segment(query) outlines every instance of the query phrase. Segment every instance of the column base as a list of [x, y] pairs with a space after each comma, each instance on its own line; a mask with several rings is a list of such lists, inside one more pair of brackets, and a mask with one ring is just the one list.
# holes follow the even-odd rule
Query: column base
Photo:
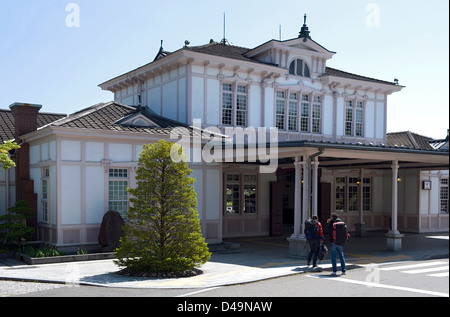
[[291, 236], [286, 239], [289, 241], [289, 255], [290, 257], [306, 259], [307, 256], [309, 252], [309, 244], [308, 244], [306, 239], [302, 237]]
[[355, 231], [355, 236], [358, 237], [365, 237], [367, 235], [366, 231], [367, 225], [362, 223], [356, 223], [358, 224], [354, 224], [356, 232]]
[[385, 234], [385, 236], [387, 239], [387, 249], [391, 251], [400, 251], [402, 248], [402, 239], [404, 236], [404, 234], [401, 234], [397, 231], [389, 231], [389, 232]]

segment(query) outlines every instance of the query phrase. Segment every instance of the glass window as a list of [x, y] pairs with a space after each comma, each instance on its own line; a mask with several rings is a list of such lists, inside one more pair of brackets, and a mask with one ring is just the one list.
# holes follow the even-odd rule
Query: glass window
[[245, 214], [252, 214], [256, 213], [257, 199], [257, 178], [256, 174], [244, 174], [235, 173], [231, 174], [226, 174], [226, 183], [225, 187], [226, 192], [225, 211], [226, 214], [239, 214], [242, 212]]
[[128, 169], [109, 169], [109, 177], [108, 200], [108, 206], [109, 210], [113, 210], [119, 212], [124, 219], [128, 211], [128, 193], [126, 189], [128, 186]]
[[358, 211], [358, 179], [353, 177], [349, 177], [348, 182], [348, 211]]
[[257, 176], [252, 174], [253, 175], [245, 174], [244, 177], [244, 213], [249, 214], [254, 214], [256, 213], [256, 209], [257, 181]]
[[289, 74], [305, 77], [310, 77], [310, 71], [308, 65], [301, 59], [296, 59], [292, 61], [289, 67]]
[[443, 213], [448, 213], [449, 201], [448, 196], [449, 198], [449, 193], [448, 178], [441, 178], [440, 183], [440, 211]]
[[312, 119], [312, 133], [320, 133], [320, 128], [321, 110], [321, 105], [319, 104], [313, 104]]
[[356, 108], [355, 103], [351, 100], [346, 100], [345, 119], [345, 136], [355, 136], [360, 137], [364, 136], [364, 113], [363, 102], [359, 101], [356, 102]]
[[289, 131], [296, 131], [298, 130], [297, 126], [298, 118], [298, 106], [296, 101], [289, 101], [289, 109], [288, 116], [289, 114], [288, 127]]
[[310, 108], [309, 103], [302, 102], [301, 105], [301, 116], [300, 127], [302, 132], [309, 132], [309, 121], [310, 113], [309, 115]]
[[48, 222], [49, 218], [49, 168], [47, 167], [42, 169], [41, 188], [40, 210], [40, 221], [44, 222], [44, 223]]
[[228, 83], [222, 83], [222, 124], [226, 125], [247, 126], [248, 97], [247, 95], [248, 91], [247, 86], [242, 85], [238, 85], [234, 88], [237, 90], [233, 94], [233, 88], [232, 84]]
[[226, 213], [229, 214], [239, 214], [240, 212], [240, 174], [227, 174], [226, 195]]
[[363, 191], [362, 195], [363, 195], [362, 201], [363, 205], [363, 211], [370, 211], [371, 209], [371, 178], [363, 178]]
[[336, 212], [343, 212], [345, 208], [345, 177], [336, 177], [335, 194], [335, 208]]
[[47, 222], [48, 220], [48, 179], [42, 179], [42, 189], [41, 187], [42, 192], [41, 207], [42, 208], [41, 213], [41, 219], [43, 222]]
[[284, 130], [285, 128], [285, 122], [284, 124], [285, 118], [285, 101], [281, 99], [277, 99], [276, 104], [276, 127], [281, 130]]

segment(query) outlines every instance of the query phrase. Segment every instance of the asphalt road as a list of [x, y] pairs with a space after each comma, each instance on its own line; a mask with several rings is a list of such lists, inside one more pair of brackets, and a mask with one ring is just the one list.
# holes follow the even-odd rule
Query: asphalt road
[[[251, 298], [265, 298], [269, 303], [271, 297], [427, 297], [449, 297], [449, 259], [440, 259], [439, 260], [391, 262], [365, 266], [347, 271], [346, 276], [331, 277], [329, 272], [315, 272], [299, 274], [251, 283], [202, 289], [147, 289], [96, 287], [90, 286], [8, 281], [0, 281], [0, 296], [41, 297], [150, 297], [176, 298], [182, 303], [182, 299], [205, 298], [227, 299], [240, 297]], [[178, 303], [175, 299], [172, 304]], [[231, 308], [224, 304], [227, 309]], [[220, 309], [224, 307], [216, 307]]]

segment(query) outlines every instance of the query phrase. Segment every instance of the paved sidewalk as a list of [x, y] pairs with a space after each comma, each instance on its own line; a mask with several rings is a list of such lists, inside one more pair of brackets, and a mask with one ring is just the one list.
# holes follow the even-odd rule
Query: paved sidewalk
[[[209, 262], [200, 267], [204, 274], [193, 277], [160, 279], [156, 278], [142, 278], [122, 276], [116, 273], [119, 269], [111, 260], [106, 260], [36, 265], [27, 265], [14, 259], [0, 259], [0, 279], [39, 281], [91, 285], [110, 287], [139, 288], [205, 288], [244, 283], [300, 273], [308, 272], [305, 259], [289, 258], [287, 237], [258, 237], [254, 238], [226, 239], [228, 243], [237, 244], [241, 247], [224, 252], [214, 252]], [[386, 239], [383, 232], [369, 232], [367, 237], [359, 238], [353, 237], [344, 249], [348, 269], [366, 264], [408, 260], [421, 260], [435, 258], [449, 258], [449, 233], [405, 234], [402, 251], [396, 252], [388, 251], [386, 247]], [[320, 265], [324, 271], [330, 270], [331, 266], [329, 256]]]

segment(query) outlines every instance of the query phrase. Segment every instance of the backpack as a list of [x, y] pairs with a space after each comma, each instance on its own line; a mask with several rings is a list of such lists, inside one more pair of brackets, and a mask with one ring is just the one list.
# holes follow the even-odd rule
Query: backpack
[[308, 240], [314, 239], [318, 239], [319, 237], [319, 226], [317, 221], [313, 220], [309, 221], [306, 221], [305, 224], [305, 228], [304, 232], [307, 239]]
[[346, 224], [341, 221], [337, 221], [339, 222], [334, 222], [332, 226], [332, 242], [338, 245], [344, 245], [347, 241], [350, 235], [349, 235]]

